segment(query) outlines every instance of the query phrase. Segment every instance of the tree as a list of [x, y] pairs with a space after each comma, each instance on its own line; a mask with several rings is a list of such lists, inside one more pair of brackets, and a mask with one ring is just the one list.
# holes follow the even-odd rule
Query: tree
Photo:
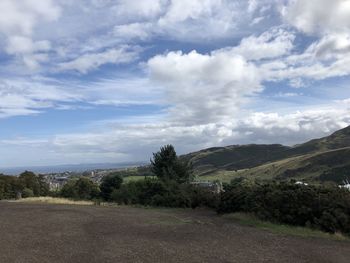
[[34, 195], [33, 191], [31, 190], [33, 189], [25, 188], [24, 188], [22, 192], [22, 197], [24, 198], [33, 197]]
[[64, 197], [76, 199], [80, 199], [89, 200], [94, 199], [99, 197], [100, 191], [99, 186], [90, 180], [90, 179], [81, 177], [77, 180], [72, 180], [66, 183], [63, 187], [61, 191], [61, 195]]
[[100, 186], [101, 194], [102, 198], [105, 200], [111, 200], [111, 195], [114, 190], [119, 189], [123, 182], [123, 178], [120, 175], [112, 173], [102, 179], [102, 182]]
[[1, 174], [0, 175], [0, 200], [3, 199], [11, 199], [16, 198], [16, 195], [17, 193], [22, 191], [23, 190], [23, 186], [20, 180], [17, 176], [8, 176]]
[[19, 180], [22, 190], [25, 188], [30, 189], [33, 193], [34, 196], [44, 196], [48, 195], [49, 191], [49, 186], [42, 175], [39, 175], [39, 176], [34, 173], [30, 171], [26, 171], [19, 175]]
[[157, 153], [153, 153], [153, 161], [151, 158], [151, 169], [154, 174], [162, 181], [168, 181], [173, 180], [180, 183], [188, 182], [192, 180], [192, 171], [191, 167], [180, 160], [179, 159], [173, 146], [171, 145], [166, 145], [162, 147]]

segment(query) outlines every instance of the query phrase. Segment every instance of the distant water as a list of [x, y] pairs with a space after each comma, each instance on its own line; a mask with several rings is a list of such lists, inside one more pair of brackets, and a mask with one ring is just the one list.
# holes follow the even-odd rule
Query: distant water
[[86, 164], [72, 164], [68, 165], [46, 166], [42, 166], [22, 167], [18, 167], [0, 168], [0, 173], [11, 175], [17, 175], [25, 171], [25, 170], [32, 171], [36, 173], [56, 173], [68, 171], [75, 172], [82, 172], [91, 170], [102, 169], [110, 169], [125, 168], [135, 166], [145, 165], [147, 162], [132, 162], [128, 163], [108, 163]]

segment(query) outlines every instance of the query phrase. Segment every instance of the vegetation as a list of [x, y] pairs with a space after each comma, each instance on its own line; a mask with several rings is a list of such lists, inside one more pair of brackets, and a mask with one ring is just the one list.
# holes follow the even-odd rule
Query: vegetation
[[222, 216], [226, 218], [234, 221], [240, 224], [250, 226], [269, 231], [270, 232], [282, 235], [288, 235], [302, 237], [323, 238], [339, 240], [345, 240], [350, 241], [349, 237], [343, 235], [338, 233], [336, 235], [317, 230], [306, 227], [294, 226], [282, 224], [278, 224], [267, 221], [262, 220], [256, 217], [255, 215], [246, 213], [234, 213], [230, 214], [226, 214]]
[[173, 207], [190, 207], [194, 208], [200, 206], [215, 207], [218, 199], [217, 195], [207, 190], [188, 184], [180, 184], [175, 181], [163, 181], [156, 178], [146, 178], [146, 179], [135, 181], [131, 181], [121, 186], [120, 189], [116, 189], [111, 196], [111, 200], [112, 200], [120, 204], [138, 204], [148, 206]]
[[151, 161], [151, 170], [155, 177], [151, 178], [149, 177], [142, 180], [134, 181], [130, 181], [116, 188], [111, 195], [109, 199], [121, 204], [139, 204], [149, 206], [176, 207], [185, 207], [212, 206], [216, 203], [217, 197], [211, 192], [189, 184], [188, 183], [193, 180], [191, 167], [179, 159], [176, 154], [174, 147], [171, 145], [167, 145], [163, 147], [162, 146], [159, 152], [153, 154], [153, 158]]
[[10, 176], [0, 175], [0, 199], [13, 199], [17, 197], [18, 193], [22, 193], [23, 197], [40, 196], [45, 196], [49, 194], [49, 187], [47, 183], [46, 183], [41, 175], [37, 175], [32, 172], [26, 171], [18, 177], [14, 176]]
[[153, 160], [151, 160], [151, 170], [155, 176], [157, 176], [159, 180], [166, 181], [175, 181], [178, 183], [184, 183], [189, 182], [193, 180], [192, 171], [189, 165], [182, 161], [178, 158], [174, 148], [171, 144], [161, 147], [159, 152], [153, 154]]
[[88, 200], [98, 199], [100, 196], [100, 190], [97, 184], [96, 184], [89, 179], [87, 178], [81, 177], [81, 178], [68, 181], [63, 187], [60, 194], [62, 197], [75, 199]]
[[291, 179], [304, 179], [315, 182], [331, 182], [339, 184], [345, 179], [350, 177], [349, 171], [350, 163], [350, 126], [326, 137], [312, 140], [302, 144], [291, 147], [276, 144], [268, 145], [234, 145], [223, 147], [215, 147], [188, 154], [179, 158], [190, 162], [193, 164], [194, 175], [213, 180], [218, 179], [227, 181], [239, 177], [266, 179], [277, 179], [281, 181], [287, 181]]
[[306, 226], [332, 233], [340, 232], [350, 234], [350, 191], [334, 187], [299, 185], [292, 183], [278, 183], [274, 182], [261, 184], [254, 184], [248, 183], [244, 180], [234, 180], [232, 183], [225, 186], [225, 192], [221, 194], [221, 199], [217, 211], [220, 213], [231, 213], [240, 212], [251, 213], [255, 215], [260, 219], [285, 224], [300, 226]]
[[113, 173], [106, 176], [104, 177], [100, 186], [101, 196], [104, 200], [109, 201], [111, 200], [111, 195], [114, 190], [120, 188], [123, 182], [123, 178], [120, 175]]

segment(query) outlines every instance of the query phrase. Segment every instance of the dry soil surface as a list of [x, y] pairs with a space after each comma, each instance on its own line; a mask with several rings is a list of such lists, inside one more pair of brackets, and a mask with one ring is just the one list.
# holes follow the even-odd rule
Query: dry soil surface
[[0, 262], [23, 262], [27, 263], [36, 262], [81, 262], [85, 263], [92, 262], [294, 262], [350, 262], [350, 243], [325, 239], [307, 238], [302, 238], [273, 234], [267, 231], [240, 225], [216, 215], [212, 212], [203, 210], [182, 210], [150, 209], [127, 207], [108, 207], [40, 204], [31, 204], [4, 202], [0, 202]]

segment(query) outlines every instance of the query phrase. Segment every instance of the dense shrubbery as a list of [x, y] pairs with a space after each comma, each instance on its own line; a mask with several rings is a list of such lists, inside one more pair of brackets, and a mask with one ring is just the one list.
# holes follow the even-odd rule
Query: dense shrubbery
[[194, 208], [200, 206], [207, 206], [212, 207], [216, 205], [216, 201], [218, 200], [217, 195], [207, 190], [188, 184], [180, 184], [175, 181], [165, 181], [157, 179], [151, 179], [147, 178], [143, 180], [129, 182], [123, 185], [112, 193], [111, 198], [114, 201], [121, 204], [139, 204], [149, 206], [174, 207], [190, 207]]
[[244, 212], [253, 213], [262, 219], [280, 223], [302, 226], [309, 226], [333, 233], [339, 231], [345, 233], [350, 233], [350, 192], [344, 189], [340, 189], [336, 187], [321, 187], [301, 185], [297, 185], [293, 183], [283, 183], [247, 184], [243, 182], [233, 182], [229, 185], [226, 185], [226, 191], [222, 194], [219, 206], [217, 210], [220, 213]]
[[109, 201], [111, 200], [111, 195], [114, 190], [120, 188], [123, 182], [123, 178], [118, 174], [117, 173], [113, 173], [106, 176], [104, 177], [100, 186], [101, 194], [101, 196], [104, 200]]
[[73, 180], [68, 181], [63, 187], [61, 190], [60, 194], [62, 197], [76, 199], [91, 200], [100, 198], [100, 190], [97, 184], [96, 184], [89, 179], [87, 178], [81, 177], [81, 178]]
[[0, 175], [0, 199], [11, 199], [16, 198], [18, 193], [21, 193], [23, 197], [36, 196], [44, 196], [48, 195], [49, 191], [49, 186], [44, 180], [42, 176], [33, 173], [28, 171], [26, 171], [19, 176], [20, 177], [14, 176], [10, 176]]

